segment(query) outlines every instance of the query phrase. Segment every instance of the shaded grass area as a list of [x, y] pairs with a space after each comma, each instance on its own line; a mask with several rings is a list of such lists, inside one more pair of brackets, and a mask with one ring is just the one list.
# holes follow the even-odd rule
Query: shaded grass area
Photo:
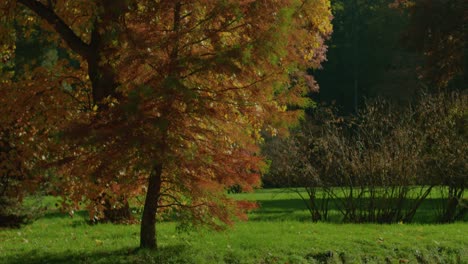
[[57, 212], [50, 212], [35, 222], [20, 229], [0, 230], [0, 263], [201, 263], [408, 263], [468, 263], [468, 242], [466, 236], [468, 229], [468, 223], [459, 223], [447, 225], [409, 224], [382, 225], [372, 224], [351, 224], [311, 223], [302, 201], [291, 193], [280, 190], [261, 191], [251, 194], [237, 194], [235, 198], [257, 200], [263, 205], [260, 209], [250, 213], [252, 221], [239, 223], [224, 232], [215, 232], [203, 229], [187, 233], [176, 232], [176, 223], [166, 222], [158, 224], [158, 238], [160, 248], [158, 252], [134, 251], [139, 243], [139, 225], [122, 225], [102, 224], [91, 226], [86, 224], [87, 212], [80, 212], [73, 218]]
[[[243, 193], [232, 196], [238, 199], [257, 201], [261, 205], [260, 209], [250, 213], [250, 221], [283, 221], [287, 220], [302, 221], [311, 221], [311, 216], [305, 204], [306, 201], [302, 200], [295, 190], [287, 189], [263, 189], [258, 190], [254, 193]], [[435, 188], [430, 194], [422, 203], [411, 222], [419, 224], [426, 224], [437, 223], [439, 219], [441, 211], [446, 202], [440, 195], [438, 188]], [[328, 211], [329, 218], [326, 222], [337, 223], [341, 223], [343, 219], [343, 214], [339, 211], [346, 202], [345, 198], [340, 197], [329, 200]], [[307, 193], [298, 189], [303, 197], [307, 199]], [[405, 201], [409, 204], [414, 204], [416, 200], [408, 199]], [[369, 202], [369, 198], [361, 198], [364, 204]], [[322, 198], [316, 198], [317, 204], [321, 204]], [[462, 221], [468, 221], [468, 214], [466, 214]], [[317, 197], [321, 196], [321, 192], [317, 192]], [[335, 191], [339, 196], [339, 191]]]
[[[251, 212], [250, 221], [282, 221], [286, 220], [307, 221], [311, 221], [311, 216], [304, 203], [304, 201], [299, 198], [292, 198], [290, 199], [264, 200], [260, 200], [259, 203], [262, 209], [252, 213]], [[412, 222], [413, 223], [426, 224], [437, 223], [438, 217], [435, 207], [436, 208], [444, 202], [442, 199], [433, 198], [431, 199], [426, 199], [418, 210]], [[342, 222], [343, 215], [340, 212], [337, 203], [345, 203], [344, 199], [341, 201], [336, 199], [329, 202], [329, 218], [328, 222], [337, 223]], [[316, 202], [320, 203], [322, 199], [316, 199]], [[468, 220], [466, 215], [464, 221]]]

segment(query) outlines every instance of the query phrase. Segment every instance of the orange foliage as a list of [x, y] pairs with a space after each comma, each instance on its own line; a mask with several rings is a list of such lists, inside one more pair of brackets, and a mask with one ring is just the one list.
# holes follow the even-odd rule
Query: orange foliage
[[[71, 57], [80, 63], [81, 67], [71, 67], [65, 60], [57, 62], [52, 69], [29, 70], [19, 79], [3, 75], [2, 79], [9, 84], [0, 90], [6, 99], [0, 109], [9, 116], [8, 124], [27, 128], [29, 122], [38, 131], [34, 136], [41, 136], [49, 165], [54, 165], [61, 176], [57, 190], [71, 201], [78, 202], [84, 198], [97, 199], [104, 192], [117, 201], [138, 195], [146, 190], [146, 183], [156, 164], [162, 165], [161, 186], [158, 203], [159, 208], [184, 209], [192, 223], [231, 223], [233, 214], [242, 216], [241, 209], [252, 208], [249, 204], [230, 201], [225, 195], [225, 188], [238, 183], [246, 191], [258, 185], [265, 164], [257, 146], [262, 142], [261, 130], [282, 133], [302, 115], [300, 108], [310, 103], [303, 95], [316, 86], [312, 78], [303, 74], [307, 67], [317, 68], [325, 58], [326, 47], [324, 43], [331, 32], [331, 14], [328, 0], [188, 1], [161, 0], [157, 1], [40, 1], [41, 9], [35, 9], [29, 0], [7, 1], [1, 6], [12, 20], [5, 19], [2, 24], [10, 26], [14, 19], [26, 27], [37, 25], [54, 33], [50, 40], [68, 51]], [[42, 14], [43, 9], [49, 10], [68, 26], [68, 30]], [[62, 88], [64, 82], [73, 87], [70, 91]], [[6, 45], [2, 52], [12, 51], [12, 45]], [[51, 139], [51, 133], [61, 136]]]

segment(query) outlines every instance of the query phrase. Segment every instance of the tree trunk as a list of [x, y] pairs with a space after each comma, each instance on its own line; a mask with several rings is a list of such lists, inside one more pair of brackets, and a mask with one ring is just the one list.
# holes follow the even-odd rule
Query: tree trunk
[[111, 65], [102, 62], [100, 57], [101, 56], [96, 50], [96, 54], [92, 56], [88, 59], [88, 74], [90, 78], [92, 86], [92, 93], [93, 103], [98, 106], [103, 107], [104, 105], [102, 101], [108, 96], [113, 96], [118, 85], [115, 74], [114, 70]]
[[113, 67], [107, 58], [117, 51], [109, 48], [111, 39], [106, 39], [106, 36], [101, 33], [112, 20], [106, 20], [95, 24], [96, 29], [92, 32], [91, 41], [89, 47], [89, 52], [85, 58], [88, 64], [88, 73], [92, 86], [92, 94], [93, 104], [103, 107], [104, 105], [102, 101], [109, 96], [114, 96], [116, 88], [118, 87], [117, 78]]
[[120, 202], [124, 204], [120, 207], [114, 208], [113, 204], [112, 204], [109, 199], [105, 200], [105, 206], [107, 208], [103, 210], [104, 217], [101, 222], [122, 223], [132, 223], [133, 221], [133, 217], [131, 211], [130, 206], [127, 200], [123, 201], [123, 198]]
[[[85, 42], [80, 36], [75, 33], [69, 25], [56, 14], [51, 4], [45, 5], [41, 1], [31, 0], [18, 0], [19, 3], [23, 5], [35, 13], [45, 21], [50, 24], [69, 47], [73, 51], [80, 55], [82, 59], [86, 60], [88, 64], [88, 74], [92, 87], [92, 108], [96, 104], [101, 111], [109, 106], [103, 100], [110, 96], [116, 96], [116, 90], [119, 85], [117, 76], [114, 68], [109, 59], [115, 54], [119, 52], [119, 49], [114, 47], [113, 42], [119, 40], [119, 37], [123, 36], [125, 29], [119, 26], [122, 19], [129, 10], [128, 4], [126, 0], [104, 0], [98, 1], [97, 6], [98, 13], [93, 26], [93, 30], [90, 43]], [[132, 220], [132, 214], [127, 200], [121, 208], [114, 208], [109, 200], [105, 200], [106, 207], [102, 221], [121, 222], [128, 222]]]
[[161, 185], [162, 164], [157, 164], [154, 168], [152, 172], [149, 177], [148, 187], [144, 206], [141, 225], [140, 238], [140, 248], [151, 249], [157, 249], [156, 232], [156, 216], [158, 205], [158, 200], [160, 195]]

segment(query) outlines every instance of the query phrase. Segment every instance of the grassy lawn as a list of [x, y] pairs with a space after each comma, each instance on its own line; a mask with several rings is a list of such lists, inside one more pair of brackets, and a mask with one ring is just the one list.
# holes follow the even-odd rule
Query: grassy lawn
[[215, 232], [203, 229], [187, 233], [176, 232], [176, 224], [167, 222], [158, 224], [158, 240], [160, 248], [159, 252], [134, 251], [139, 243], [139, 226], [102, 224], [90, 226], [85, 223], [86, 214], [82, 211], [73, 218], [52, 211], [35, 222], [20, 229], [0, 230], [0, 263], [189, 263], [428, 263], [468, 263], [468, 222], [445, 225], [413, 224], [380, 225], [372, 224], [351, 224], [311, 223], [302, 201], [296, 195], [280, 190], [261, 190], [251, 194], [236, 194], [235, 198], [259, 201], [263, 206], [250, 214], [250, 221], [236, 224], [233, 228], [223, 232]]

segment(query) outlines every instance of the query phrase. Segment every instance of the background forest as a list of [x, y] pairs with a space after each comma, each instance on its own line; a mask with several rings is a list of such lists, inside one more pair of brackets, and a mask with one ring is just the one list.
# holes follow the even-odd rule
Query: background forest
[[[464, 196], [467, 177], [467, 152], [466, 43], [463, 23], [467, 17], [460, 9], [461, 1], [422, 1], [408, 13], [395, 11], [396, 4], [385, 1], [335, 1], [333, 5], [334, 15], [334, 30], [327, 55], [328, 60], [321, 69], [312, 71], [320, 86], [320, 92], [312, 96], [319, 105], [308, 110], [308, 115], [300, 127], [292, 131], [293, 136], [287, 139], [272, 138], [263, 148], [272, 161], [270, 171], [264, 178], [264, 186], [275, 187], [306, 187], [308, 195], [304, 198], [314, 221], [327, 219], [329, 207], [338, 207], [345, 222], [410, 222], [418, 208], [431, 191], [442, 192], [441, 210], [437, 221], [450, 222], [466, 217], [467, 205]], [[342, 196], [342, 200], [332, 205], [330, 201]], [[430, 32], [426, 36], [420, 32]], [[319, 190], [324, 192], [318, 197]]]
[[[325, 108], [315, 109], [311, 117], [287, 139], [270, 139], [264, 150], [271, 159], [270, 171], [264, 178], [264, 184], [274, 187], [293, 187], [302, 198], [310, 212], [313, 221], [328, 221], [330, 208], [340, 211], [342, 222], [372, 222], [385, 223], [412, 222], [419, 208], [431, 194], [439, 193], [439, 201], [433, 205], [438, 211], [437, 216], [430, 219], [436, 222], [450, 222], [466, 219], [467, 204], [464, 195], [466, 184], [466, 133], [465, 120], [466, 99], [455, 92], [448, 95], [425, 95], [413, 106], [404, 109], [381, 99], [367, 103], [357, 115], [344, 118], [336, 115], [335, 109]], [[301, 196], [302, 187], [306, 189], [307, 195]]]

